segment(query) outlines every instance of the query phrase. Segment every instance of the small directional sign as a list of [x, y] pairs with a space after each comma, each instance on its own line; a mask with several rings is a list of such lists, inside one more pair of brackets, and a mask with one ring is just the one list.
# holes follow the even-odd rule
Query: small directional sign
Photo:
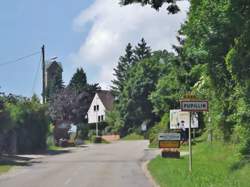
[[181, 137], [180, 133], [161, 133], [158, 135], [158, 139], [159, 141], [164, 140], [176, 141], [177, 139], [177, 141], [181, 139]]
[[208, 111], [208, 101], [203, 100], [205, 101], [191, 100], [182, 100], [181, 102], [180, 100], [181, 110], [184, 111], [197, 112]]

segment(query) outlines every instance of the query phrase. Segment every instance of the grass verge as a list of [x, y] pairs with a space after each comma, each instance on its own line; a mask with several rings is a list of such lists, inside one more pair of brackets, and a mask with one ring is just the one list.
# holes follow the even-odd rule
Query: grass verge
[[63, 149], [64, 148], [53, 145], [49, 145], [51, 146], [48, 146], [47, 150], [50, 151], [58, 151]]
[[194, 146], [193, 157], [193, 169], [192, 173], [189, 173], [188, 168], [188, 155], [180, 159], [170, 159], [162, 158], [159, 156], [150, 162], [148, 166], [149, 171], [160, 186], [165, 187], [208, 187], [248, 187], [250, 183], [250, 162], [243, 162], [238, 155], [236, 149], [233, 145], [227, 145], [220, 143], [215, 143], [211, 144], [205, 143], [201, 143]]
[[122, 138], [122, 140], [144, 140], [144, 137], [141, 135], [134, 133], [132, 133]]
[[11, 167], [10, 165], [0, 165], [0, 174], [1, 174], [5, 173], [9, 171]]

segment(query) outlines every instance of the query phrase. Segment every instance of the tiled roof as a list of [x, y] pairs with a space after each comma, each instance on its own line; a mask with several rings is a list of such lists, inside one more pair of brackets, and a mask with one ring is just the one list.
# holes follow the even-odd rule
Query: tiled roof
[[112, 110], [113, 105], [114, 101], [114, 97], [111, 92], [112, 91], [102, 90], [100, 91], [97, 92], [97, 93], [102, 102], [107, 110]]

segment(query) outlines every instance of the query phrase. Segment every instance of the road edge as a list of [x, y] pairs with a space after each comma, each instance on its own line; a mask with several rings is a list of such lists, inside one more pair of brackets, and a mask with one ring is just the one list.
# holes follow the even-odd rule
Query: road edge
[[161, 186], [157, 184], [153, 177], [148, 169], [148, 167], [147, 167], [150, 161], [149, 159], [148, 161], [142, 162], [142, 165], [141, 166], [144, 173], [144, 174], [150, 182], [151, 183], [153, 187], [159, 187]]

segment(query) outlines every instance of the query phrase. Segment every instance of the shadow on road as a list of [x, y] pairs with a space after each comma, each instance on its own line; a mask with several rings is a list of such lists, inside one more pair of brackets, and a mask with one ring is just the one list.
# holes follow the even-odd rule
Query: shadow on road
[[3, 155], [1, 156], [0, 157], [0, 165], [5, 166], [3, 165], [16, 166], [30, 166], [36, 163], [42, 163], [39, 161], [33, 161], [31, 160], [33, 159], [19, 156], [12, 156], [8, 155], [8, 156]]
[[70, 150], [48, 150], [46, 153], [46, 155], [56, 155], [69, 153], [73, 152]]

